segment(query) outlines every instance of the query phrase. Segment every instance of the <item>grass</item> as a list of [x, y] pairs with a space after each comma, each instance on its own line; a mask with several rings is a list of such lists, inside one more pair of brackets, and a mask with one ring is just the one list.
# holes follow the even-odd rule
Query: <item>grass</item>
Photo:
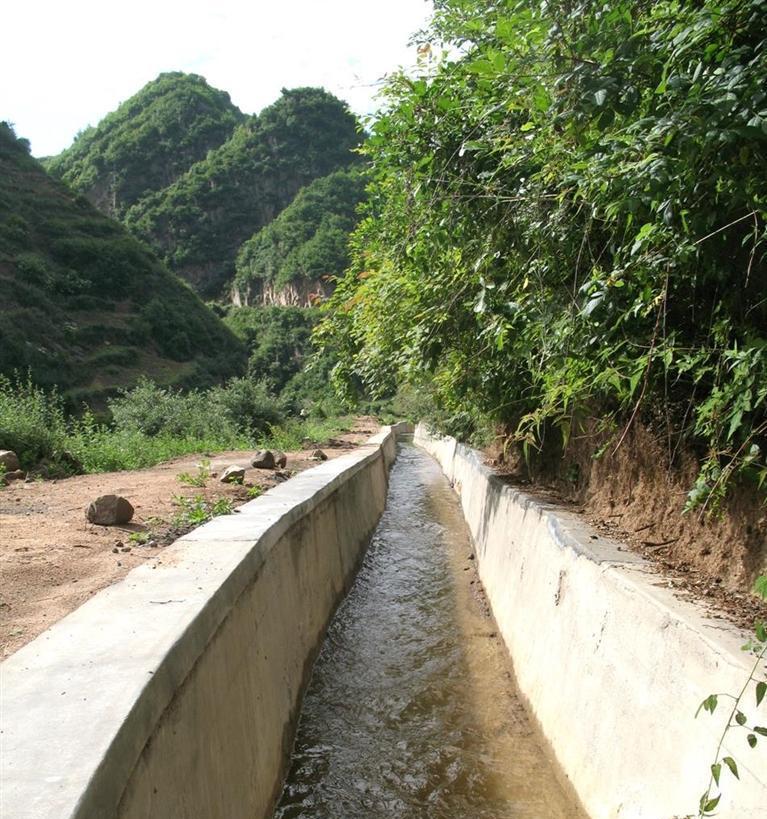
[[[0, 448], [16, 451], [24, 469], [50, 476], [141, 469], [184, 455], [239, 449], [269, 448], [287, 451], [300, 449], [306, 439], [320, 443], [351, 426], [351, 417], [321, 419], [293, 419], [269, 426], [268, 432], [250, 432], [246, 422], [238, 427], [236, 412], [231, 411], [228, 419], [207, 400], [216, 393], [193, 393], [185, 404], [173, 393], [141, 387], [115, 400], [122, 412], [112, 424], [101, 423], [90, 412], [79, 418], [67, 417], [60, 397], [54, 392], [48, 392], [29, 381], [13, 380], [0, 376]], [[203, 464], [196, 473], [180, 473], [179, 482], [201, 488], [209, 476], [209, 464]], [[152, 432], [142, 429], [151, 409]]]
[[206, 458], [200, 464], [196, 473], [183, 472], [177, 475], [177, 480], [183, 484], [200, 488], [204, 487], [211, 474], [210, 465], [210, 461]]
[[267, 434], [258, 441], [259, 446], [268, 449], [276, 449], [282, 451], [293, 451], [301, 449], [306, 439], [316, 442], [318, 445], [337, 434], [347, 431], [351, 428], [353, 420], [351, 416], [339, 416], [341, 417], [316, 420], [312, 419], [290, 420], [280, 425], [272, 426]]
[[178, 527], [198, 526], [217, 516], [231, 514], [234, 508], [232, 502], [229, 498], [222, 497], [211, 502], [207, 501], [203, 495], [196, 495], [190, 499], [182, 496], [174, 496], [173, 502], [179, 507], [179, 511], [173, 519], [173, 524]]

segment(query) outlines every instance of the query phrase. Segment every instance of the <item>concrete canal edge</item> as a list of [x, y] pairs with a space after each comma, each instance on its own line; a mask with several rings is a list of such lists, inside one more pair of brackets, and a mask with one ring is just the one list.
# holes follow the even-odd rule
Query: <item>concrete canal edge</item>
[[387, 428], [355, 451], [302, 473], [227, 516], [216, 519], [186, 535], [162, 553], [162, 564], [137, 567], [121, 582], [107, 588], [2, 663], [2, 803], [0, 813], [6, 819], [95, 819], [163, 817], [256, 818], [270, 815], [284, 773], [305, 683], [333, 612], [348, 589], [386, 502], [389, 469], [395, 458], [397, 434], [413, 430], [402, 424]]
[[[724, 699], [714, 718], [705, 712], [695, 719], [696, 707], [709, 693], [739, 692], [749, 675], [754, 660], [740, 649], [747, 635], [723, 621], [708, 618], [698, 605], [678, 599], [641, 558], [600, 537], [564, 509], [534, 500], [500, 481], [482, 462], [481, 455], [450, 438], [432, 435], [424, 425], [417, 426], [414, 441], [437, 460], [459, 496], [476, 548], [479, 574], [513, 662], [520, 690], [592, 819], [670, 819], [696, 813], [731, 705]], [[736, 758], [741, 780], [722, 772], [723, 795], [716, 816], [734, 819], [764, 817], [767, 803], [767, 774], [763, 748], [748, 749], [742, 729], [728, 733], [722, 754]], [[753, 683], [741, 706], [750, 721], [756, 719]]]

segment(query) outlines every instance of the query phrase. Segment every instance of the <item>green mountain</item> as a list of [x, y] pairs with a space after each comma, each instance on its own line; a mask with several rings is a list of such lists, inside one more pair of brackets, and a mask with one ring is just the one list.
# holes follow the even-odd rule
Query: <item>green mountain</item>
[[315, 295], [327, 295], [332, 288], [332, 279], [343, 274], [349, 263], [348, 236], [358, 223], [357, 208], [365, 197], [366, 176], [358, 167], [338, 171], [314, 181], [300, 191], [292, 202], [275, 219], [242, 245], [237, 257], [232, 300], [238, 304], [289, 304], [307, 306]]
[[357, 122], [344, 103], [324, 90], [316, 88], [284, 89], [280, 99], [236, 128], [231, 137], [166, 188], [141, 199], [126, 212], [125, 222], [132, 231], [156, 248], [168, 265], [201, 293], [209, 296], [218, 294], [235, 273], [235, 258], [242, 243], [275, 218], [292, 200], [300, 189], [315, 179], [347, 166], [357, 158], [351, 151], [361, 143]]
[[210, 87], [203, 77], [173, 71], [161, 75], [103, 119], [95, 128], [89, 128], [78, 136], [72, 146], [57, 156], [43, 161], [48, 171], [85, 196], [106, 215], [121, 217], [129, 207], [145, 196], [170, 185], [193, 164], [226, 141], [245, 117], [231, 101], [227, 93]]
[[29, 155], [27, 141], [17, 139], [9, 125], [3, 122], [0, 126], [0, 362], [0, 373], [30, 370], [35, 381], [43, 385], [57, 385], [73, 403], [103, 398], [122, 386], [132, 385], [141, 373], [163, 384], [204, 386], [240, 372], [245, 364], [243, 346], [199, 298], [161, 264], [154, 254], [116, 222], [102, 215], [81, 195], [77, 195], [47, 174], [39, 163]]

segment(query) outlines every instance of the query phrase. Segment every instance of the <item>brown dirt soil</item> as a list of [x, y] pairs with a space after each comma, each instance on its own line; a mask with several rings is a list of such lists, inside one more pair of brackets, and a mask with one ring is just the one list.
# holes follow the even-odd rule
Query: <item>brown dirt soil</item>
[[664, 437], [645, 424], [635, 422], [616, 451], [614, 440], [599, 459], [593, 455], [607, 440], [606, 436], [590, 432], [574, 437], [565, 453], [549, 452], [530, 469], [516, 456], [505, 458], [497, 446], [486, 449], [487, 463], [524, 491], [553, 499], [581, 514], [595, 529], [648, 558], [670, 586], [709, 605], [713, 614], [723, 614], [741, 627], [752, 628], [756, 618], [767, 622], [767, 606], [751, 592], [756, 577], [767, 572], [767, 508], [755, 489], [747, 486], [734, 486], [720, 515], [714, 516], [698, 511], [683, 513], [688, 491], [696, 477], [698, 462], [690, 452], [672, 451]]
[[[0, 490], [0, 656], [7, 657], [105, 587], [123, 578], [131, 569], [151, 559], [161, 562], [164, 548], [193, 527], [173, 522], [180, 510], [173, 496], [191, 498], [202, 494], [208, 502], [227, 497], [235, 507], [249, 500], [249, 487], [257, 486], [266, 490], [297, 473], [318, 464], [309, 457], [318, 444], [312, 443], [303, 451], [288, 453], [287, 470], [262, 470], [249, 467], [255, 451], [229, 451], [210, 456], [210, 470], [220, 475], [225, 467], [235, 463], [247, 469], [244, 485], [224, 484], [211, 474], [203, 487], [185, 485], [177, 479], [182, 472], [197, 474], [202, 456], [185, 456], [145, 470], [77, 476], [61, 480], [33, 482], [14, 481]], [[99, 526], [88, 523], [84, 513], [90, 501], [103, 494], [120, 494], [132, 502], [135, 512], [131, 523], [121, 526]], [[353, 430], [320, 444], [328, 458], [336, 458], [362, 443], [379, 428], [373, 419], [359, 418]], [[150, 538], [143, 544], [138, 539]]]

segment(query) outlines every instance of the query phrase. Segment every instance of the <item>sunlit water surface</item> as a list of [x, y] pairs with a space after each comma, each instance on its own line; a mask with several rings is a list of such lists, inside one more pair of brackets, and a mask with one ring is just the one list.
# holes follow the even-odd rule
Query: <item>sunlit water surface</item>
[[564, 790], [515, 691], [509, 661], [483, 600], [470, 556], [471, 546], [457, 500], [434, 460], [411, 445], [403, 445], [392, 471], [386, 508], [353, 588], [335, 616], [318, 659], [305, 698], [291, 765], [275, 817], [315, 819], [462, 817], [519, 817], [523, 819], [553, 819], [584, 816], [571, 793]]

